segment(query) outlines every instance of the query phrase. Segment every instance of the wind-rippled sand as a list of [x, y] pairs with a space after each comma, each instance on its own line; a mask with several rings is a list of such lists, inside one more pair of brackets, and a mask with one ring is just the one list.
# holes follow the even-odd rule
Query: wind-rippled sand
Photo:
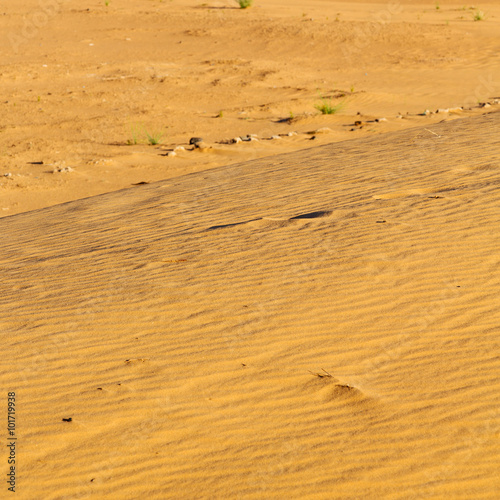
[[499, 498], [499, 374], [500, 204], [499, 112], [328, 145], [157, 182], [1, 219], [0, 253], [3, 343], [1, 386], [17, 392], [19, 446], [18, 499], [251, 498], [344, 499]]

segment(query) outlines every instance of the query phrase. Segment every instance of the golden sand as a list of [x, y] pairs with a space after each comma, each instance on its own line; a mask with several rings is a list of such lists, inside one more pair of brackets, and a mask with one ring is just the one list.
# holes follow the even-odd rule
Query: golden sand
[[[474, 23], [475, 9], [449, 2], [404, 1], [400, 3], [255, 0], [253, 8], [240, 11], [232, 1], [93, 1], [56, 0], [52, 15], [35, 0], [24, 0], [0, 7], [2, 103], [0, 201], [0, 328], [2, 332], [0, 383], [6, 420], [8, 392], [15, 392], [16, 498], [25, 500], [114, 499], [499, 499], [499, 431], [500, 215], [499, 8], [496, 2], [480, 2], [488, 18]], [[7, 481], [9, 449], [4, 445], [0, 498], [11, 498]], [[334, 115], [319, 114], [320, 97], [342, 108]], [[161, 135], [160, 144], [148, 145], [146, 133]], [[188, 145], [192, 136], [203, 137], [201, 148]]]

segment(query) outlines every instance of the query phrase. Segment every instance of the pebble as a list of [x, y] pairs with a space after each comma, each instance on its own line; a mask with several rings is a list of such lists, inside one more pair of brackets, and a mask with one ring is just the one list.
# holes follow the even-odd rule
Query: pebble
[[250, 142], [252, 140], [251, 136], [247, 135], [243, 136], [240, 136], [240, 139], [244, 142]]
[[197, 149], [199, 149], [201, 151], [205, 151], [212, 148], [206, 143], [202, 141], [201, 142], [197, 142], [194, 144], [194, 148]]
[[322, 134], [329, 133], [333, 132], [331, 128], [327, 127], [323, 127], [318, 129], [313, 133], [318, 134]]
[[185, 151], [185, 147], [181, 146], [178, 146], [174, 148], [173, 152], [180, 151]]
[[5, 172], [4, 177], [10, 178], [12, 177], [12, 173], [6, 173]]
[[71, 167], [58, 167], [54, 169], [53, 170], [52, 172], [53, 174], [58, 173], [67, 173], [72, 172], [75, 170]]
[[290, 132], [286, 135], [290, 137], [292, 136], [296, 136], [297, 134], [297, 133], [293, 131], [294, 132]]
[[280, 139], [282, 138], [278, 135], [274, 135], [269, 139], [274, 140]]
[[190, 145], [195, 145], [200, 142], [203, 142], [203, 138], [199, 137], [192, 137], [189, 142]]
[[174, 151], [171, 151], [167, 153], [167, 156], [172, 157], [176, 156], [178, 154]]
[[447, 108], [440, 108], [436, 110], [436, 114], [441, 113], [449, 113], [449, 109]]
[[242, 141], [240, 137], [236, 137], [232, 139], [232, 143], [237, 143], [242, 142]]
[[492, 106], [487, 102], [483, 103], [481, 103], [480, 106], [482, 108], [488, 108]]
[[377, 122], [385, 122], [389, 121], [385, 118], [378, 118], [374, 120]]

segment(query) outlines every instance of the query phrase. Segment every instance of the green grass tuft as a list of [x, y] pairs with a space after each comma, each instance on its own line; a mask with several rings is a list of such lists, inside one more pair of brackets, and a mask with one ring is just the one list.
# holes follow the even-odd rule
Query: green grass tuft
[[161, 132], [157, 131], [152, 131], [151, 134], [148, 130], [144, 130], [149, 144], [152, 145], [157, 145], [161, 140], [163, 134]]
[[480, 10], [475, 10], [477, 11], [473, 13], [473, 20], [476, 21], [480, 21], [484, 20], [486, 16], [484, 12]]
[[319, 110], [322, 114], [335, 114], [339, 112], [345, 105], [345, 100], [339, 102], [334, 104], [331, 99], [327, 99], [321, 96], [321, 104], [315, 105], [315, 108]]
[[253, 3], [253, 0], [236, 0], [239, 5], [241, 9], [245, 9], [250, 7]]
[[151, 145], [155, 145], [159, 144], [162, 138], [163, 134], [162, 132], [158, 130], [149, 131], [142, 125], [136, 124], [131, 126], [131, 138], [127, 140], [127, 145], [136, 145], [142, 142], [141, 139], [146, 139], [147, 143]]

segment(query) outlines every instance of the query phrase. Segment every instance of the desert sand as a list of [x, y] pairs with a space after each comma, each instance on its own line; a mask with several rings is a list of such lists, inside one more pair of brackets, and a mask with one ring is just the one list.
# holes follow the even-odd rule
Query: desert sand
[[[151, 182], [229, 164], [309, 147], [314, 130], [331, 129], [317, 135], [315, 145], [419, 126], [481, 112], [479, 105], [500, 97], [500, 4], [492, 0], [473, 5], [444, 1], [349, 2], [281, 0], [256, 0], [251, 8], [241, 10], [233, 0], [208, 1], [174, 0], [23, 0], [4, 3], [0, 9], [0, 87], [2, 91], [0, 133], [0, 217], [128, 187], [140, 182]], [[193, 136], [201, 136], [212, 149], [176, 152], [176, 156], [164, 156], [179, 146], [186, 147]], [[322, 115], [314, 106], [322, 104], [321, 98], [343, 106], [336, 115]], [[254, 133], [261, 140], [230, 145], [222, 143]], [[438, 109], [452, 111], [424, 116], [420, 114]], [[484, 21], [473, 22], [476, 12], [485, 14]], [[147, 135], [160, 143], [150, 146]]]
[[[52, 14], [35, 1], [25, 0], [0, 8], [3, 40], [0, 83], [4, 96], [0, 134], [2, 158], [0, 242], [2, 360], [0, 382], [6, 419], [8, 394], [15, 391], [16, 496], [22, 499], [428, 499], [497, 499], [500, 495], [499, 345], [500, 149], [500, 7], [493, 2], [480, 3], [486, 19], [472, 21], [480, 7], [414, 1], [395, 3], [256, 1], [250, 9], [238, 10], [233, 2], [140, 1], [55, 1]], [[341, 108], [327, 116], [315, 109], [321, 97]], [[7, 480], [9, 449], [4, 446], [2, 473]], [[203, 137], [202, 148], [188, 145], [192, 136]], [[159, 144], [148, 144], [146, 131], [160, 138]], [[0, 497], [11, 498], [5, 478]], [[254, 133], [255, 140], [231, 142]]]

